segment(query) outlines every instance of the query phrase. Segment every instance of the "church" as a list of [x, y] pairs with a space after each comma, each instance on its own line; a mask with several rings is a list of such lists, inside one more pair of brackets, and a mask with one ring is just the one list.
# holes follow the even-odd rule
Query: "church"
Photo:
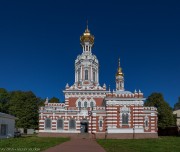
[[157, 109], [154, 107], [144, 107], [144, 103], [145, 99], [141, 90], [132, 92], [124, 90], [124, 75], [120, 63], [120, 58], [118, 63], [117, 72], [115, 75], [115, 79], [116, 87], [113, 91], [107, 89], [106, 85], [100, 86], [99, 81], [99, 62], [96, 56], [92, 53], [92, 48], [94, 44], [94, 36], [89, 32], [88, 25], [85, 31], [80, 38], [80, 43], [82, 47], [82, 54], [78, 55], [75, 61], [75, 81], [73, 85], [66, 84], [65, 88], [63, 92], [65, 97], [65, 103], [49, 103], [47, 98], [44, 106], [39, 109], [39, 136], [59, 136], [68, 137], [82, 135], [86, 134], [91, 138], [112, 138], [116, 139], [129, 138], [158, 138], [157, 131]]

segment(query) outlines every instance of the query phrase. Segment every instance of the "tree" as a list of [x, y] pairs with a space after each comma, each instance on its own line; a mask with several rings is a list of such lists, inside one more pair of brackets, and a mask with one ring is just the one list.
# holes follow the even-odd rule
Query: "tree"
[[1, 88], [0, 89], [0, 112], [7, 113], [8, 113], [8, 109], [9, 107], [8, 103], [9, 99], [9, 94], [5, 89]]
[[176, 110], [180, 109], [180, 98], [179, 96], [178, 101], [174, 106], [174, 110]]
[[10, 93], [9, 109], [9, 113], [17, 117], [18, 118], [16, 121], [16, 127], [21, 128], [27, 129], [28, 128], [37, 128], [38, 126], [38, 102], [37, 104], [38, 98], [30, 91], [26, 92], [20, 91], [14, 91]]
[[158, 127], [163, 128], [168, 127], [174, 125], [175, 125], [174, 117], [173, 116], [172, 109], [169, 105], [164, 99], [163, 95], [160, 93], [152, 93], [147, 99], [145, 103], [145, 106], [153, 106], [157, 108], [158, 116]]
[[45, 100], [47, 99], [37, 98], [37, 104], [39, 108], [43, 106], [45, 106]]
[[59, 103], [59, 99], [55, 97], [52, 97], [49, 101], [49, 103]]

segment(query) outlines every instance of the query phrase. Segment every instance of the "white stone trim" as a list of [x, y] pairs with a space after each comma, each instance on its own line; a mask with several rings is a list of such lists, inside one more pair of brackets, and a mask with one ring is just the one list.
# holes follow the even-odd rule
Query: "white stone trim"
[[[116, 129], [112, 128], [108, 128], [107, 131], [109, 133], [133, 133], [133, 128], [119, 128], [121, 129], [117, 128]], [[134, 131], [134, 133], [144, 133], [144, 129], [142, 128], [135, 128]]]

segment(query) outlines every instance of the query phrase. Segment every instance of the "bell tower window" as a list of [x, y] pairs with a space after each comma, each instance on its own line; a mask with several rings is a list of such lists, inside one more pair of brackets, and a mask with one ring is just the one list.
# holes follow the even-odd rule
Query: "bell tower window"
[[88, 70], [85, 70], [85, 80], [88, 80]]
[[80, 81], [80, 69], [78, 69], [78, 81]]
[[95, 70], [93, 73], [93, 80], [95, 83]]

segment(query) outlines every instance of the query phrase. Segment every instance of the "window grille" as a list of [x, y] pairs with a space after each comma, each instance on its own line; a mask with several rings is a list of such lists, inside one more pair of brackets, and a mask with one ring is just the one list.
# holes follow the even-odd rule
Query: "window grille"
[[128, 113], [123, 113], [122, 116], [122, 124], [128, 124], [128, 118], [129, 120], [128, 116]]
[[57, 128], [58, 130], [62, 130], [64, 125], [63, 119], [58, 119], [57, 122]]
[[76, 129], [76, 123], [74, 119], [71, 119], [69, 122], [69, 129]]
[[45, 129], [51, 129], [51, 119], [49, 118], [48, 117], [45, 121]]

